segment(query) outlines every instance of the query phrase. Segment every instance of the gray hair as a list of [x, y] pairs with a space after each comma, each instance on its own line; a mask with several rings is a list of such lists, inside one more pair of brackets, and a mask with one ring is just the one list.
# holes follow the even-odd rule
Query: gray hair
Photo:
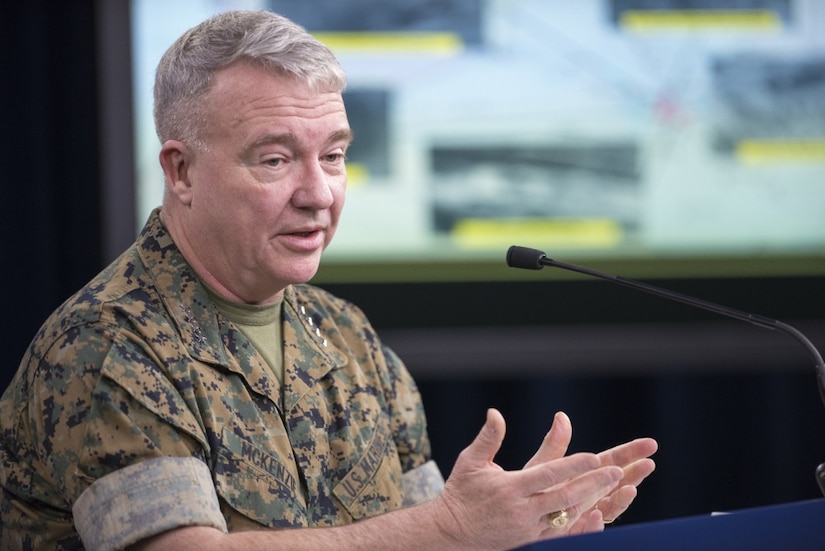
[[154, 90], [154, 115], [156, 131], [161, 142], [171, 139], [186, 141], [195, 146], [200, 140], [200, 132], [204, 119], [202, 98], [209, 89], [216, 72], [242, 59], [281, 76], [290, 76], [303, 82], [313, 90], [320, 92], [342, 92], [346, 85], [346, 78], [342, 68], [332, 52], [300, 26], [284, 17], [268, 11], [251, 11], [231, 11], [218, 14], [187, 31], [165, 52], [157, 68]]

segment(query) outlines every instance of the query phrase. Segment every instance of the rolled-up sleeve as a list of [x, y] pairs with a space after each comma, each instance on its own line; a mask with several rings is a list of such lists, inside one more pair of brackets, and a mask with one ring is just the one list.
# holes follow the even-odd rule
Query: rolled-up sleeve
[[226, 523], [222, 514], [209, 469], [206, 464], [196, 458], [158, 457], [113, 472], [97, 480], [80, 495], [73, 507], [75, 525], [86, 548], [104, 550], [122, 549], [143, 539], [178, 527], [189, 526], [210, 526], [227, 533]]
[[431, 460], [425, 464], [404, 473], [403, 477], [404, 489], [404, 499], [403, 503], [404, 507], [427, 502], [436, 498], [443, 490], [445, 482], [441, 473], [435, 461]]

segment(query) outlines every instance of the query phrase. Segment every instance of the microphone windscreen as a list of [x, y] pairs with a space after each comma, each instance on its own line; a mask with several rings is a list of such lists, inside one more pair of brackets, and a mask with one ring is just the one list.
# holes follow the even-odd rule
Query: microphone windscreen
[[508, 266], [525, 269], [539, 270], [543, 268], [542, 260], [546, 257], [545, 253], [535, 249], [513, 245], [508, 249], [506, 258]]

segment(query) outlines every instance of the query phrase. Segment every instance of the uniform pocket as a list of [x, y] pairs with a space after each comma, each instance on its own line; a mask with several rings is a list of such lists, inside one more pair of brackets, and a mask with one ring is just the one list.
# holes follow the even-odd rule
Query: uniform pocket
[[381, 418], [368, 445], [354, 466], [333, 489], [333, 493], [355, 520], [381, 514], [401, 507], [403, 499], [402, 471], [395, 445], [385, 419]]
[[222, 445], [216, 454], [215, 465], [215, 482], [218, 495], [230, 506], [244, 516], [268, 527], [278, 528], [307, 526], [306, 504], [301, 500], [302, 492], [294, 461], [290, 454], [285, 459], [272, 454], [246, 439], [226, 430], [222, 430]]

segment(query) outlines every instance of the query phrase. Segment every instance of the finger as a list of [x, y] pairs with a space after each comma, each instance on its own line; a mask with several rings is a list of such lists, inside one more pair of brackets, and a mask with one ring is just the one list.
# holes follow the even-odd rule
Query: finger
[[655, 470], [656, 466], [655, 462], [649, 458], [644, 458], [624, 467], [624, 476], [622, 480], [622, 485], [630, 485], [637, 486]]
[[601, 511], [606, 522], [612, 522], [624, 512], [631, 505], [637, 494], [637, 486], [655, 469], [655, 465], [652, 460], [645, 458], [634, 463], [624, 468], [624, 475], [617, 488], [611, 494], [599, 501], [595, 508]]
[[593, 509], [598, 502], [610, 494], [617, 486], [622, 475], [622, 470], [614, 466], [596, 468], [542, 492], [534, 494], [531, 498], [535, 503], [536, 508], [545, 514], [565, 508], [573, 521], [589, 510]]
[[604, 465], [610, 465], [625, 466], [638, 460], [652, 455], [658, 450], [658, 444], [654, 439], [648, 438], [640, 438], [609, 449], [599, 453], [599, 457]]
[[[527, 496], [549, 490], [558, 485], [569, 482], [574, 479], [599, 468], [600, 464], [597, 454], [582, 452], [544, 463], [510, 473], [521, 491], [522, 495]], [[621, 473], [621, 469], [616, 470]]]
[[499, 411], [491, 407], [487, 412], [485, 423], [471, 444], [462, 451], [461, 455], [470, 461], [471, 464], [485, 464], [493, 461], [502, 444], [506, 430], [506, 425], [503, 417]]
[[630, 485], [626, 485], [618, 488], [607, 497], [600, 500], [594, 508], [600, 511], [605, 523], [609, 523], [614, 521], [630, 507], [637, 495], [637, 490], [635, 486]]
[[530, 460], [526, 463], [525, 467], [528, 467], [563, 457], [567, 452], [572, 436], [572, 425], [568, 416], [563, 412], [556, 412], [553, 422], [549, 431], [545, 436], [540, 447]]
[[599, 532], [604, 530], [604, 523], [601, 514], [596, 510], [591, 510], [585, 512], [582, 516], [570, 522], [566, 527], [561, 529], [548, 524], [548, 528], [547, 526], [540, 535], [540, 539], [548, 539], [558, 537], [562, 535], [575, 535]]
[[547, 491], [534, 499], [542, 501], [538, 506], [542, 512], [538, 522], [547, 523], [549, 515], [561, 510], [565, 512], [569, 519], [569, 524], [565, 527], [550, 526], [551, 530], [543, 530], [542, 537], [552, 537], [567, 534], [575, 534], [602, 530], [604, 525], [601, 511], [595, 508], [596, 504], [615, 487], [621, 474], [621, 469], [611, 465], [611, 467], [603, 467], [585, 474], [569, 482]]

